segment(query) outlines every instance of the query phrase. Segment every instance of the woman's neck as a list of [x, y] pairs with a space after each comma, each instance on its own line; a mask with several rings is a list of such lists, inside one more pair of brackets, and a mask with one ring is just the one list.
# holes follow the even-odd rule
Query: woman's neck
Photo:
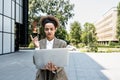
[[47, 38], [48, 41], [50, 41], [54, 39], [54, 37], [52, 38]]

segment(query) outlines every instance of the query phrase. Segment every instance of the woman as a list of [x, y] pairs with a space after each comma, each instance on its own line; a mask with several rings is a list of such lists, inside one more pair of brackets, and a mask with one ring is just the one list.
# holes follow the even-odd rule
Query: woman
[[[38, 38], [36, 36], [33, 40], [33, 41], [36, 47], [36, 50], [42, 49], [46, 49], [59, 48], [65, 48], [67, 45], [65, 41], [58, 39], [55, 37], [55, 33], [58, 27], [59, 27], [59, 23], [58, 19], [53, 16], [43, 16], [40, 21], [42, 26], [43, 28], [44, 26], [44, 31], [46, 35], [46, 38], [39, 41], [38, 42]], [[49, 63], [45, 65], [43, 69], [38, 70], [36, 76], [36, 80], [68, 80], [63, 67], [55, 66], [56, 65], [51, 62], [49, 62]], [[34, 61], [34, 58], [33, 59]]]

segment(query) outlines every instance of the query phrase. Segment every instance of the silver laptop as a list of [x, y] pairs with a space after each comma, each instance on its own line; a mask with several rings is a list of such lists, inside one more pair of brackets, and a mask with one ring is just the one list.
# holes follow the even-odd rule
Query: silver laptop
[[68, 49], [66, 48], [55, 48], [51, 49], [45, 49], [35, 50], [34, 53], [33, 57], [34, 57], [35, 64], [37, 69], [43, 68], [48, 62], [52, 62], [54, 64], [59, 67], [64, 67], [68, 65], [69, 57]]

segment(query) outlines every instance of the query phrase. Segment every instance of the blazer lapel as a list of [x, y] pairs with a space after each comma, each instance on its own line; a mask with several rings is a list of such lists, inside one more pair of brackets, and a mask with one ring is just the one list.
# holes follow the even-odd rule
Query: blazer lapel
[[58, 48], [58, 39], [56, 38], [54, 39], [53, 48]]
[[[46, 49], [46, 45], [47, 43], [46, 39], [43, 39], [40, 43], [40, 48], [42, 49]], [[53, 47], [54, 48], [59, 48], [59, 44], [58, 46], [59, 43], [59, 40], [56, 38], [54, 38]]]
[[45, 45], [43, 46], [45, 50], [46, 48], [46, 40], [45, 38], [43, 44]]
[[43, 39], [41, 43], [40, 44], [40, 48], [42, 49], [46, 49], [46, 39]]

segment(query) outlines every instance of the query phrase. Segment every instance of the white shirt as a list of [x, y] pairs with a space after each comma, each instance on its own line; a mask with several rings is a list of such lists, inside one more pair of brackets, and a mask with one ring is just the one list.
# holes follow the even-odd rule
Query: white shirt
[[54, 39], [50, 41], [47, 40], [46, 49], [52, 49], [53, 47]]
[[[53, 47], [54, 39], [53, 39], [50, 41], [46, 39], [47, 40], [46, 45], [46, 49], [52, 49]], [[39, 50], [41, 48], [35, 48], [35, 50]]]

